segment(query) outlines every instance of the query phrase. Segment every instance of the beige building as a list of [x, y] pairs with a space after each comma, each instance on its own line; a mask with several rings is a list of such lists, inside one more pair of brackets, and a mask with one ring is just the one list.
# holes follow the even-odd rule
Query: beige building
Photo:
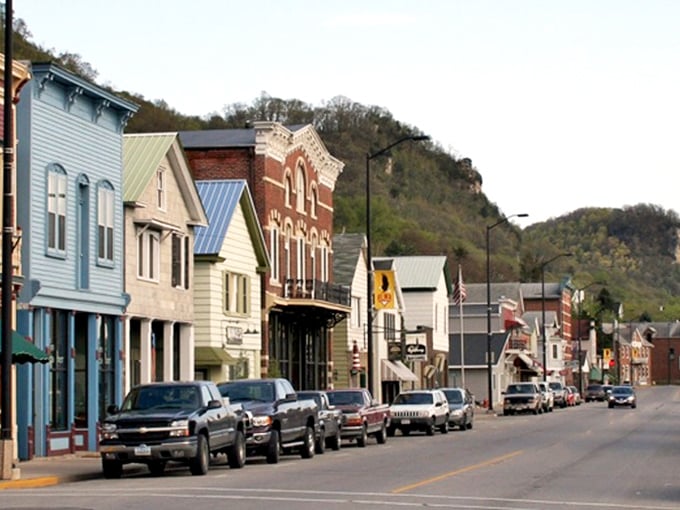
[[196, 183], [210, 222], [208, 228], [198, 228], [194, 252], [195, 296], [195, 364], [196, 378], [218, 381], [260, 377], [262, 316], [261, 277], [270, 267], [263, 234], [246, 180], [204, 180]]
[[198, 226], [207, 226], [208, 221], [178, 137], [176, 133], [124, 135], [124, 149], [125, 257], [125, 289], [130, 298], [126, 316], [124, 341], [125, 363], [125, 391], [135, 384], [168, 380], [192, 380], [194, 376], [194, 286], [193, 269], [194, 229]]

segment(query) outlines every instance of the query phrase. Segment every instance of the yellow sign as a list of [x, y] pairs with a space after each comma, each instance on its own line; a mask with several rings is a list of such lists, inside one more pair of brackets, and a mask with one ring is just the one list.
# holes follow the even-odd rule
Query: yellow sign
[[606, 364], [611, 358], [611, 349], [609, 348], [603, 348], [603, 360]]
[[375, 309], [395, 309], [395, 282], [394, 271], [390, 270], [376, 270], [374, 273], [374, 305]]

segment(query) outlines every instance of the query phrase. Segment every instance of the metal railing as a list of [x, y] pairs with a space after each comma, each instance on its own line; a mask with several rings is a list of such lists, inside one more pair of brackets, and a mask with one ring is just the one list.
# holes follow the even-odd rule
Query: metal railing
[[282, 290], [284, 298], [293, 299], [301, 299], [318, 300], [347, 306], [351, 306], [351, 290], [349, 286], [314, 280], [286, 279]]

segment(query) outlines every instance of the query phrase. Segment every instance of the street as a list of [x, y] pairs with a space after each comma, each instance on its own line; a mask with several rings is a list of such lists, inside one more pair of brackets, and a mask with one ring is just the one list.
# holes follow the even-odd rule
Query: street
[[212, 464], [208, 476], [192, 477], [186, 469], [170, 469], [164, 477], [152, 477], [145, 472], [125, 475], [121, 480], [94, 480], [41, 489], [10, 490], [2, 492], [2, 508], [99, 509], [207, 509], [231, 507], [242, 509], [276, 509], [429, 507], [459, 509], [626, 509], [649, 510], [680, 508], [680, 480], [676, 474], [680, 453], [680, 387], [638, 388], [638, 409], [608, 409], [606, 403], [595, 402], [539, 415], [479, 417], [472, 430], [428, 437], [424, 435], [396, 436], [379, 446], [372, 438], [365, 449], [347, 442], [339, 452], [328, 451], [307, 461], [296, 455], [286, 455], [278, 465], [267, 465], [263, 459], [249, 459], [243, 470], [230, 469], [223, 458]]

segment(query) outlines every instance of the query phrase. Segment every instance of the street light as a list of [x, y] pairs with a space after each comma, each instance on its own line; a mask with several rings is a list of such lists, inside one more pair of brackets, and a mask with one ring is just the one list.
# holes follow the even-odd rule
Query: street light
[[486, 226], [486, 283], [487, 305], [487, 346], [486, 350], [487, 362], [488, 405], [488, 412], [493, 411], [492, 378], [491, 341], [492, 337], [491, 322], [491, 305], [490, 266], [490, 249], [489, 244], [490, 232], [494, 227], [507, 222], [514, 217], [527, 217], [528, 213], [520, 213], [511, 215], [503, 218], [493, 224]]
[[547, 347], [546, 338], [545, 313], [545, 268], [548, 264], [561, 257], [570, 257], [574, 254], [570, 252], [565, 252], [557, 255], [542, 263], [540, 268], [541, 270], [541, 293], [542, 327], [542, 343], [543, 351], [542, 355], [543, 367], [543, 381], [547, 381], [547, 358], [546, 351]]
[[584, 298], [584, 291], [588, 288], [594, 285], [606, 285], [606, 282], [602, 281], [594, 281], [579, 289], [576, 289], [575, 294], [577, 297], [576, 303], [578, 304], [577, 313], [577, 336], [578, 344], [577, 342], [578, 369], [579, 379], [578, 384], [579, 394], [583, 396], [583, 391], [582, 384], [583, 380], [581, 354], [582, 351], [581, 346], [581, 323], [582, 301]]
[[370, 199], [371, 195], [370, 180], [370, 162], [371, 160], [384, 154], [392, 148], [406, 141], [425, 141], [431, 138], [426, 135], [413, 135], [403, 137], [374, 153], [366, 153], [366, 173], [365, 177], [366, 201], [366, 235], [367, 245], [366, 249], [367, 283], [367, 295], [368, 299], [367, 308], [367, 355], [368, 359], [367, 370], [367, 384], [369, 392], [374, 396], [373, 380], [374, 370], [373, 327], [373, 280], [372, 261], [371, 238], [371, 214]]

